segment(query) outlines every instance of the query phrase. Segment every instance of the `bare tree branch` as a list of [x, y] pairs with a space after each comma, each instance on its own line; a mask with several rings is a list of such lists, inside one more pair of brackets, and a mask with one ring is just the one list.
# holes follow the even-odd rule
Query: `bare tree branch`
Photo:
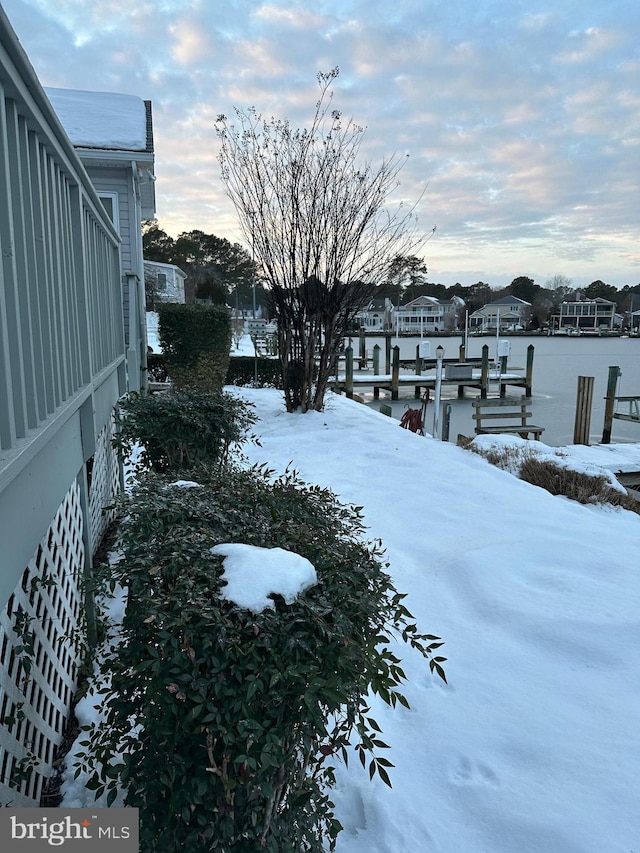
[[309, 127], [293, 129], [287, 119], [265, 118], [254, 109], [236, 110], [237, 125], [222, 115], [215, 124], [221, 143], [220, 164], [227, 192], [237, 211], [242, 229], [264, 273], [279, 331], [279, 347], [287, 409], [321, 409], [333, 362], [344, 334], [376, 285], [385, 280], [388, 264], [394, 256], [414, 253], [430, 235], [419, 236], [414, 206], [387, 206], [387, 197], [396, 189], [404, 158], [394, 155], [375, 165], [359, 157], [365, 130], [333, 108], [331, 85], [338, 75], [338, 68], [318, 75], [320, 95]]

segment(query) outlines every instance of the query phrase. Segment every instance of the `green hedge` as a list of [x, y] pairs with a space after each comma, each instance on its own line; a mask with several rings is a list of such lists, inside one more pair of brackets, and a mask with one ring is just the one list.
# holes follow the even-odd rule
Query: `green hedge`
[[164, 360], [164, 355], [161, 353], [155, 353], [149, 352], [147, 355], [147, 361], [148, 381], [151, 382], [163, 383], [168, 382], [169, 379]]
[[[252, 386], [256, 385], [255, 377], [256, 373], [256, 358], [251, 356], [232, 356], [230, 360], [225, 384], [240, 386], [248, 385]], [[257, 387], [274, 387], [279, 389], [283, 387], [280, 361], [276, 358], [257, 357]]]
[[[256, 360], [254, 356], [232, 356], [230, 358], [224, 385], [255, 386]], [[257, 357], [257, 387], [265, 387], [282, 388], [282, 377], [280, 363], [278, 359], [262, 357]], [[169, 378], [162, 353], [149, 353], [147, 357], [148, 365], [148, 376], [150, 382], [167, 382]]]
[[196, 387], [207, 390], [220, 390], [224, 383], [228, 367], [231, 342], [231, 318], [227, 308], [219, 305], [185, 304], [161, 304], [159, 308], [159, 331], [165, 366], [174, 387]]
[[122, 459], [130, 457], [136, 444], [142, 447], [137, 466], [142, 470], [147, 466], [158, 472], [166, 471], [187, 472], [201, 467], [225, 462], [231, 446], [246, 439], [250, 427], [257, 419], [248, 403], [224, 392], [187, 388], [152, 394], [133, 392], [121, 399], [115, 414], [117, 429], [112, 443]]
[[[88, 787], [114, 801], [118, 783], [127, 785], [125, 805], [141, 809], [141, 853], [177, 853], [183, 851], [294, 853], [332, 849], [340, 829], [329, 797], [336, 760], [345, 759], [352, 741], [363, 764], [389, 784], [390, 761], [380, 754], [386, 747], [367, 701], [371, 690], [390, 705], [408, 705], [398, 688], [404, 677], [399, 660], [390, 649], [392, 636], [401, 637], [421, 652], [442, 678], [441, 658], [430, 655], [441, 644], [436, 637], [420, 634], [385, 570], [380, 545], [364, 543], [359, 508], [345, 507], [328, 490], [302, 484], [292, 472], [276, 480], [262, 469], [201, 472], [199, 487], [170, 485], [166, 479], [150, 476], [134, 491], [121, 532], [122, 558], [109, 570], [111, 579], [129, 586], [122, 644], [108, 662], [112, 681], [103, 698], [104, 722], [87, 730], [92, 756]], [[216, 544], [232, 542], [288, 549], [312, 561], [319, 582], [289, 605], [276, 595], [273, 608], [255, 614], [221, 598], [223, 561], [209, 550]]]

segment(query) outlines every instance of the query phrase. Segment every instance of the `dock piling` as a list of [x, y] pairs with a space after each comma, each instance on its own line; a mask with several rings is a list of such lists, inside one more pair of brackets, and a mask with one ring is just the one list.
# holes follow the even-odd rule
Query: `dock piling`
[[576, 411], [574, 429], [573, 444], [589, 445], [589, 438], [592, 408], [594, 381], [594, 377], [584, 376], [578, 376]]
[[609, 366], [607, 388], [605, 399], [605, 411], [602, 444], [609, 444], [611, 440], [612, 425], [614, 414], [616, 398], [616, 392], [618, 380], [621, 374], [620, 366]]

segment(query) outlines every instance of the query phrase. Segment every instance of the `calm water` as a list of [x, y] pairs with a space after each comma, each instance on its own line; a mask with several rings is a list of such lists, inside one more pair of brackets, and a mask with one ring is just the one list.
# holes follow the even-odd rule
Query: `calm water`
[[[545, 443], [556, 446], [571, 444], [573, 440], [578, 376], [593, 376], [595, 380], [590, 435], [590, 443], [600, 443], [602, 436], [604, 417], [604, 404], [609, 366], [618, 365], [622, 372], [617, 391], [618, 395], [640, 394], [640, 338], [538, 337], [516, 337], [508, 338], [511, 346], [507, 369], [525, 373], [527, 345], [533, 344], [535, 348], [533, 372], [532, 422], [545, 427], [542, 439]], [[474, 431], [470, 398], [479, 392], [467, 388], [466, 399], [457, 400], [455, 386], [444, 390], [448, 400], [452, 404], [450, 440], [455, 442], [458, 433], [472, 435]], [[640, 442], [640, 425], [615, 419], [613, 423], [612, 442]], [[496, 355], [496, 341], [490, 337], [470, 337], [467, 354], [469, 358], [480, 357], [482, 346], [488, 343], [490, 358]], [[445, 347], [445, 358], [457, 358], [461, 338], [430, 338], [432, 357], [438, 344]], [[392, 406], [395, 417], [400, 418], [408, 405], [417, 409], [421, 403], [413, 398], [408, 388], [400, 391], [404, 396]], [[401, 359], [415, 357], [416, 338], [399, 338]], [[368, 405], [376, 409], [380, 402], [390, 403], [390, 394], [380, 391], [380, 401], [374, 401], [370, 391], [363, 395]], [[380, 343], [384, 361], [384, 340], [379, 338], [367, 338], [368, 355], [375, 342]], [[430, 432], [433, 424], [433, 409], [431, 403], [426, 418], [426, 428]], [[508, 393], [521, 393], [519, 389], [508, 389]], [[357, 356], [358, 341], [354, 340], [354, 350]]]

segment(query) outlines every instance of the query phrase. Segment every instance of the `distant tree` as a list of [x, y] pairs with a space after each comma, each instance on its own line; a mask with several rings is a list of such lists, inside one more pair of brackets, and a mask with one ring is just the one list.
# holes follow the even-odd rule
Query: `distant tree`
[[157, 220], [143, 222], [143, 253], [146, 260], [175, 264], [187, 274], [185, 286], [187, 301], [192, 301], [195, 297], [223, 305], [233, 288], [244, 285], [250, 287], [257, 270], [256, 265], [244, 247], [198, 229], [180, 233], [175, 240], [160, 228]]
[[173, 259], [175, 252], [175, 247], [174, 240], [163, 230], [159, 226], [157, 220], [147, 220], [143, 222], [142, 234], [143, 246], [143, 255], [145, 260], [153, 261], [163, 263], [176, 263]]
[[525, 276], [519, 276], [512, 281], [509, 287], [509, 290], [512, 296], [530, 303], [534, 302], [535, 296], [540, 287], [539, 285], [535, 284], [534, 280]]
[[228, 295], [233, 288], [241, 284], [250, 285], [255, 274], [255, 265], [247, 251], [239, 244], [233, 244], [226, 239], [196, 229], [191, 231], [180, 233], [175, 241], [174, 262], [188, 273], [196, 289], [196, 297], [206, 299], [216, 296], [215, 301], [225, 301], [220, 299], [222, 289]]
[[618, 296], [618, 290], [613, 286], [607, 284], [600, 280], [595, 280], [585, 290], [585, 296], [589, 299], [602, 298], [616, 303]]
[[496, 297], [495, 293], [487, 283], [481, 281], [462, 289], [466, 292], [454, 294], [460, 295], [464, 298], [469, 312], [472, 313], [491, 301]]
[[439, 300], [448, 298], [447, 293], [447, 289], [444, 285], [436, 283], [426, 282], [422, 284], [409, 284], [405, 290], [403, 300], [405, 304], [420, 296], [427, 296], [435, 298]]
[[270, 291], [271, 308], [278, 325], [278, 343], [287, 411], [321, 410], [331, 370], [345, 332], [353, 323], [356, 313], [371, 297], [372, 287], [384, 280], [391, 260], [398, 255], [409, 255], [424, 241], [417, 238], [413, 209], [392, 211], [386, 205], [387, 196], [396, 186], [401, 163], [398, 157], [385, 158], [379, 166], [358, 159], [364, 131], [351, 120], [343, 121], [340, 112], [331, 108], [331, 83], [338, 75], [338, 69], [318, 75], [320, 94], [309, 127], [294, 130], [287, 119], [266, 119], [253, 108], [236, 111], [237, 124], [220, 115], [216, 125], [221, 144], [220, 162], [223, 181], [237, 212], [247, 241], [252, 245]]
[[427, 268], [425, 260], [414, 255], [405, 255], [397, 254], [390, 261], [387, 267], [385, 284], [389, 289], [391, 299], [397, 306], [416, 296], [407, 297], [407, 291], [410, 287], [412, 292], [427, 283]]
[[530, 311], [531, 324], [532, 328], [539, 328], [545, 326], [549, 321], [550, 317], [554, 310], [554, 291], [540, 287], [536, 293]]

